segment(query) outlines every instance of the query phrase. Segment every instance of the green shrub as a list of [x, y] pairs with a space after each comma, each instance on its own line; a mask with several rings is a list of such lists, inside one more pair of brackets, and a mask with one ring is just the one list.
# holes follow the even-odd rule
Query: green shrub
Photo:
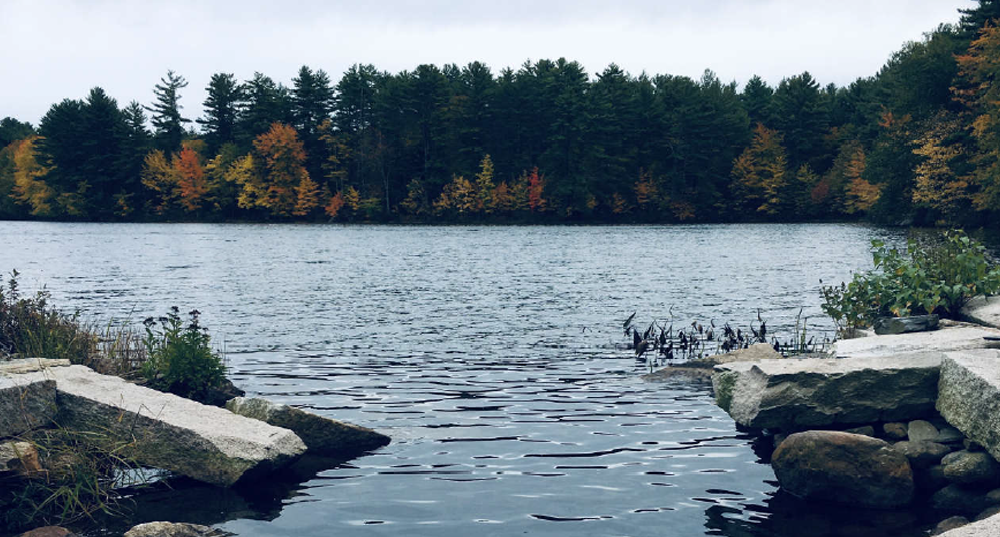
[[147, 358], [142, 367], [143, 373], [151, 387], [196, 400], [204, 400], [211, 389], [220, 387], [225, 380], [225, 368], [222, 358], [210, 347], [210, 337], [206, 329], [199, 324], [200, 313], [196, 310], [189, 312], [190, 321], [186, 325], [182, 320], [177, 307], [173, 307], [167, 316], [158, 319], [148, 318], [144, 321], [146, 332], [145, 342]]
[[43, 290], [32, 297], [21, 297], [17, 281], [18, 273], [15, 269], [11, 274], [6, 286], [0, 285], [0, 357], [41, 357], [57, 359], [68, 359], [75, 363], [86, 363], [95, 354], [98, 338], [79, 323], [76, 315], [68, 315], [58, 312], [49, 305], [49, 293]]
[[972, 297], [997, 293], [1000, 289], [1000, 268], [991, 265], [987, 257], [985, 247], [960, 231], [945, 232], [941, 243], [930, 246], [908, 241], [906, 252], [888, 248], [883, 241], [872, 241], [872, 255], [875, 269], [855, 274], [851, 282], [822, 288], [823, 310], [842, 327], [855, 328], [872, 325], [877, 318], [885, 316], [903, 316], [935, 313], [947, 318], [956, 318], [962, 308]]

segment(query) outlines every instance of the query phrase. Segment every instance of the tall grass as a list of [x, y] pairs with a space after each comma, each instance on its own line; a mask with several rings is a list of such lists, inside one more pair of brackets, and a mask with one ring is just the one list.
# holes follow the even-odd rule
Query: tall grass
[[37, 357], [68, 360], [72, 363], [85, 365], [101, 373], [121, 376], [127, 378], [138, 378], [143, 365], [147, 360], [146, 347], [143, 342], [144, 334], [129, 322], [110, 322], [103, 326], [81, 322], [77, 313], [67, 314], [57, 310], [50, 303], [50, 295], [45, 289], [27, 297], [21, 293], [18, 281], [18, 272], [13, 270], [5, 285], [0, 282], [0, 360], [7, 359]]

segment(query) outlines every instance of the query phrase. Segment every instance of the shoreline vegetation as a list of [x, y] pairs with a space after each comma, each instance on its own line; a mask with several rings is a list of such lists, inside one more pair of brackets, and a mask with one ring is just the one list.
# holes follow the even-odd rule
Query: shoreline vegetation
[[774, 88], [757, 76], [739, 86], [708, 71], [698, 80], [676, 75], [629, 74], [612, 64], [592, 78], [581, 64], [564, 59], [535, 61], [495, 73], [482, 63], [419, 66], [393, 75], [370, 65], [354, 65], [335, 84], [327, 73], [303, 65], [288, 87], [260, 72], [242, 83], [233, 74], [216, 73], [206, 87], [203, 118], [184, 118], [182, 99], [188, 81], [171, 70], [154, 89], [155, 100], [147, 106], [134, 101], [123, 106], [97, 86], [83, 99], [67, 99], [52, 105], [37, 127], [10, 117], [0, 120], [0, 219], [103, 221], [482, 223], [638, 223], [866, 220], [875, 223], [983, 227], [1000, 218], [1000, 104], [993, 80], [1000, 51], [1000, 2], [981, 0], [954, 25], [943, 25], [894, 53], [879, 72], [843, 87], [822, 85], [807, 72], [785, 78]]

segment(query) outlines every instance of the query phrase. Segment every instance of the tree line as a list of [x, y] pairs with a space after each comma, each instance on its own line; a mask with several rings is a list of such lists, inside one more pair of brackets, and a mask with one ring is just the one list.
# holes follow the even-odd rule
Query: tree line
[[741, 87], [708, 71], [699, 79], [668, 75], [632, 75], [613, 64], [591, 78], [581, 64], [564, 59], [535, 61], [494, 74], [486, 64], [423, 66], [391, 75], [370, 65], [352, 65], [335, 84], [326, 72], [303, 66], [288, 87], [259, 72], [244, 82], [225, 72], [213, 75], [206, 89], [203, 117], [192, 121], [183, 114], [184, 77], [170, 70], [155, 87], [153, 103], [121, 105], [98, 86], [85, 97], [54, 103], [36, 127], [9, 117], [0, 122], [0, 218], [21, 219], [260, 221], [568, 222], [796, 221], [863, 218], [882, 223], [985, 225], [1000, 218], [1000, 95], [992, 83], [1000, 65], [1000, 0], [981, 0], [954, 25], [943, 25], [893, 54], [878, 73], [844, 86], [822, 85], [807, 72], [786, 78], [773, 88], [756, 75]]

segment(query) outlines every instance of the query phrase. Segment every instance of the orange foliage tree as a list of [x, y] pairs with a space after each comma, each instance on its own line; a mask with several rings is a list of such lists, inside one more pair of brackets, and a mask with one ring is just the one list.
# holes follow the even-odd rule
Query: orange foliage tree
[[269, 131], [258, 136], [253, 142], [254, 148], [263, 161], [263, 172], [259, 178], [264, 195], [256, 199], [256, 204], [266, 209], [274, 216], [286, 217], [295, 213], [298, 205], [298, 193], [309, 192], [308, 188], [302, 190], [302, 183], [310, 178], [305, 167], [306, 155], [303, 144], [294, 128], [276, 121], [271, 127]]
[[208, 189], [204, 168], [200, 162], [198, 154], [189, 146], [185, 146], [175, 158], [173, 164], [176, 169], [178, 196], [180, 204], [186, 211], [193, 212], [200, 208]]

